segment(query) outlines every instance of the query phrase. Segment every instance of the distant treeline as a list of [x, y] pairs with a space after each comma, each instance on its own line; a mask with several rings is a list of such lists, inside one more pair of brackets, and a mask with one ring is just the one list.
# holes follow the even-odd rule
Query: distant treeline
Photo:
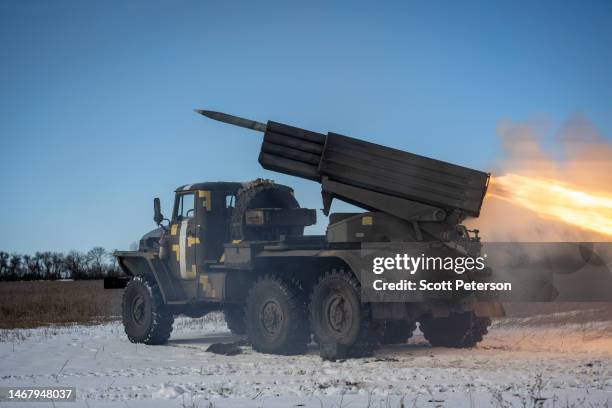
[[99, 279], [109, 276], [118, 276], [120, 272], [115, 258], [105, 249], [101, 247], [95, 247], [86, 253], [75, 251], [71, 251], [66, 254], [59, 252], [37, 252], [31, 255], [25, 255], [0, 251], [0, 281], [42, 280], [73, 279], [77, 280], [86, 279]]

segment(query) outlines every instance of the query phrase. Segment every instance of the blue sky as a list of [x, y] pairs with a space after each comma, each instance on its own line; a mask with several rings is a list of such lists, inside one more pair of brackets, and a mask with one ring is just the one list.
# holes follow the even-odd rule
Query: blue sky
[[[19, 251], [87, 249], [97, 245], [124, 249], [152, 227], [152, 197], [159, 196], [167, 214], [174, 187], [195, 181], [242, 180], [264, 177], [294, 186], [298, 198], [306, 207], [321, 208], [318, 184], [262, 170], [256, 161], [260, 140], [257, 133], [211, 121], [193, 113], [192, 108], [210, 108], [262, 121], [269, 119], [323, 132], [334, 131], [487, 171], [501, 152], [495, 129], [501, 119], [520, 121], [543, 115], [556, 127], [575, 111], [583, 114], [605, 135], [612, 136], [612, 3], [608, 1], [468, 2], [263, 2], [149, 1], [0, 1], [0, 250]], [[322, 223], [312, 231], [322, 231]]]

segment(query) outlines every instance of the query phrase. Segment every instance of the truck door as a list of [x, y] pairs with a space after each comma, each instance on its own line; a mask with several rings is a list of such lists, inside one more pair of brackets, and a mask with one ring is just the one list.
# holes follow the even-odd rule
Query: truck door
[[169, 260], [170, 267], [178, 278], [190, 280], [195, 279], [197, 274], [196, 263], [196, 244], [200, 241], [197, 235], [196, 214], [197, 209], [195, 205], [196, 200], [195, 193], [193, 192], [177, 193], [175, 203], [173, 215], [170, 227], [170, 242], [171, 256]]

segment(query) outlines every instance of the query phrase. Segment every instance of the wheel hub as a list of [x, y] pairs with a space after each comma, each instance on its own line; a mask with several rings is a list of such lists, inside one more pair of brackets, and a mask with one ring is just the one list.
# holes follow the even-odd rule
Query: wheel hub
[[145, 316], [145, 302], [143, 296], [138, 296], [133, 299], [132, 305], [132, 318], [135, 323], [142, 326], [144, 324]]
[[343, 333], [351, 326], [353, 315], [350, 307], [345, 298], [339, 295], [334, 295], [328, 300], [327, 315], [327, 320], [329, 325], [332, 330], [338, 333]]
[[260, 318], [263, 327], [267, 335], [273, 336], [277, 334], [282, 326], [283, 321], [283, 317], [280, 305], [276, 301], [270, 300], [263, 305]]

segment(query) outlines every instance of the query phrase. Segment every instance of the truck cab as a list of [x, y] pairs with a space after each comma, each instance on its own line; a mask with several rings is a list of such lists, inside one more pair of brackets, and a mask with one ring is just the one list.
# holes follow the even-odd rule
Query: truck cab
[[[162, 251], [162, 257], [167, 256], [167, 263], [174, 277], [184, 280], [193, 280], [197, 278], [199, 272], [204, 272], [207, 262], [216, 261], [222, 256], [224, 243], [229, 239], [230, 231], [229, 223], [235, 203], [236, 195], [242, 184], [229, 182], [209, 182], [185, 185], [176, 189], [173, 210], [164, 234], [165, 239], [162, 243], [165, 247]], [[167, 254], [163, 252], [169, 250]]]
[[[225, 253], [228, 246], [233, 256], [237, 253], [235, 249], [244, 241], [251, 243], [269, 243], [282, 237], [303, 236], [304, 227], [316, 223], [316, 210], [300, 208], [291, 188], [268, 180], [258, 179], [247, 183], [231, 182], [204, 182], [180, 186], [175, 191], [173, 210], [169, 219], [161, 215], [159, 199], [154, 199], [154, 220], [160, 227], [142, 236], [138, 251], [116, 251], [115, 255], [123, 272], [128, 276], [150, 276], [158, 283], [164, 303], [173, 304], [176, 311], [201, 309], [202, 313], [218, 306], [217, 302], [233, 302], [244, 298], [245, 290], [240, 279], [233, 279], [231, 284], [227, 280], [227, 269], [225, 263]], [[107, 288], [124, 287], [128, 279], [110, 279], [105, 282]], [[235, 269], [245, 269], [242, 265], [238, 265]], [[182, 304], [189, 308], [181, 308]]]

